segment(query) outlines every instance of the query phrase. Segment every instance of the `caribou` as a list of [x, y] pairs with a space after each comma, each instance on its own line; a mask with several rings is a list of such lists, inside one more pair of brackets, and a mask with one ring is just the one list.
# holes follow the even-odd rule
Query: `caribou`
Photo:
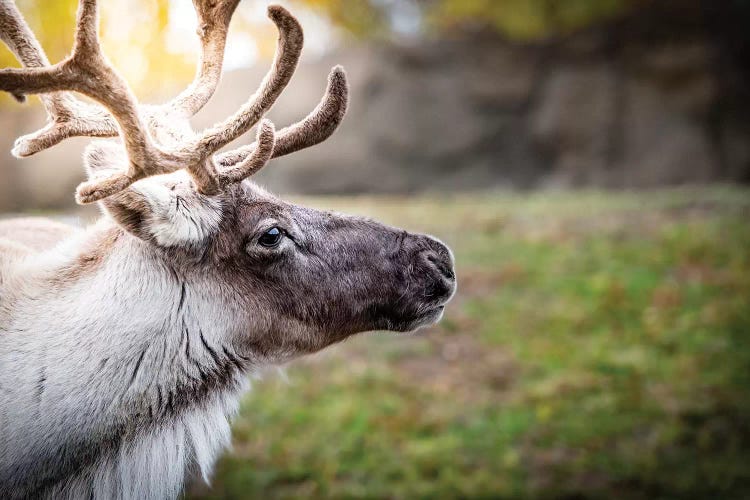
[[[0, 88], [22, 102], [27, 94], [38, 94], [50, 120], [43, 129], [17, 139], [12, 153], [25, 158], [75, 136], [97, 137], [83, 153], [87, 180], [76, 189], [78, 203], [99, 203], [102, 218], [85, 229], [35, 217], [0, 221], [0, 496], [12, 498], [174, 498], [194, 476], [208, 481], [216, 457], [230, 442], [230, 424], [251, 373], [322, 349], [359, 332], [378, 330], [407, 332], [438, 321], [456, 288], [453, 255], [441, 241], [358, 217], [307, 208], [279, 199], [248, 179], [273, 159], [320, 143], [331, 136], [344, 117], [349, 91], [343, 68], [333, 67], [322, 100], [306, 118], [279, 131], [264, 117], [294, 73], [304, 41], [299, 22], [281, 6], [270, 6], [267, 13], [280, 32], [275, 59], [257, 91], [229, 118], [205, 130], [194, 132], [189, 119], [207, 103], [219, 83], [229, 24], [239, 0], [194, 0], [202, 51], [193, 83], [166, 104], [142, 105], [100, 49], [96, 0], [79, 1], [72, 54], [52, 65], [13, 1], [0, 0], [0, 36], [23, 66], [0, 70]], [[256, 141], [229, 151], [220, 150], [257, 125]]]

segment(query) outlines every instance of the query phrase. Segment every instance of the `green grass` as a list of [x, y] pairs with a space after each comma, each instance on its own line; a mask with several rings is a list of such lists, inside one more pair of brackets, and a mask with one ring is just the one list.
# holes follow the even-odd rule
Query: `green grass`
[[287, 381], [272, 372], [255, 382], [234, 425], [234, 450], [219, 463], [211, 489], [195, 487], [193, 498], [291, 498], [295, 497], [378, 498], [582, 497], [587, 498], [750, 498], [750, 190], [721, 187], [619, 194], [595, 192], [437, 197], [305, 199], [307, 204], [365, 214], [390, 223], [435, 234], [451, 244], [457, 259], [459, 291], [440, 325], [415, 335], [368, 334], [286, 367]]

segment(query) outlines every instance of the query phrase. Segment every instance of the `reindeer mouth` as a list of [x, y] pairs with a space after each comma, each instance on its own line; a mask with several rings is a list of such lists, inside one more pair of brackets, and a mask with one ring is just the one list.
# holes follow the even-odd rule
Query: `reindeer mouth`
[[445, 308], [445, 303], [440, 305], [436, 306], [429, 309], [420, 316], [420, 320], [425, 322], [423, 326], [430, 324], [435, 323], [441, 319], [443, 315]]
[[391, 329], [398, 332], [405, 333], [409, 333], [436, 323], [442, 318], [446, 304], [440, 304], [423, 310], [417, 314], [406, 319], [400, 322]]
[[405, 315], [404, 328], [399, 328], [398, 331], [410, 332], [436, 323], [442, 319], [446, 305], [454, 295], [456, 291], [456, 283], [454, 274], [449, 280], [446, 275], [441, 273], [441, 278], [436, 280], [431, 286], [427, 295], [433, 298], [428, 302], [424, 302], [416, 306], [416, 309]]

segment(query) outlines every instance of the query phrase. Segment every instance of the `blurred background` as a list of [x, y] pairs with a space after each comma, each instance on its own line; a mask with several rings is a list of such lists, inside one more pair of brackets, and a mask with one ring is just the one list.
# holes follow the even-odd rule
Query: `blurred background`
[[[351, 106], [342, 127], [325, 144], [275, 161], [255, 179], [277, 193], [309, 205], [357, 213], [441, 237], [455, 250], [460, 288], [440, 325], [414, 335], [368, 334], [256, 379], [234, 427], [234, 449], [220, 462], [211, 489], [196, 484], [189, 495], [196, 498], [351, 497], [376, 498], [750, 498], [750, 144], [750, 0], [290, 0], [281, 2], [300, 18], [307, 39], [299, 69], [269, 116], [280, 127], [304, 117], [319, 101], [330, 66], [344, 64], [351, 84]], [[110, 0], [101, 3], [104, 49], [144, 102], [160, 102], [175, 94], [191, 80], [198, 50], [195, 15], [189, 0]], [[96, 209], [75, 207], [72, 193], [84, 176], [80, 156], [89, 139], [73, 139], [23, 161], [9, 154], [14, 139], [43, 125], [44, 113], [35, 97], [22, 106], [3, 95], [0, 104], [0, 214], [45, 213], [85, 223], [96, 218]], [[270, 64], [276, 41], [275, 27], [265, 16], [266, 1], [242, 0], [233, 19], [222, 84], [211, 103], [195, 118], [196, 127], [207, 126], [235, 111], [252, 93]], [[54, 62], [71, 48], [76, 0], [16, 0]], [[0, 64], [16, 66], [13, 56], [3, 48]]]

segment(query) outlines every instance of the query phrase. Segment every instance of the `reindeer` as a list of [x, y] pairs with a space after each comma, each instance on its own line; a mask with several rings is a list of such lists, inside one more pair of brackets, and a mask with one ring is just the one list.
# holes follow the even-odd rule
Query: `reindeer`
[[[375, 330], [410, 331], [437, 321], [456, 287], [451, 251], [435, 238], [389, 227], [367, 219], [315, 210], [282, 201], [247, 179], [273, 159], [327, 140], [344, 117], [348, 92], [344, 70], [333, 67], [322, 101], [304, 120], [278, 131], [263, 118], [292, 76], [303, 44], [302, 28], [291, 14], [277, 5], [267, 10], [280, 33], [274, 64], [256, 92], [234, 115], [202, 132], [193, 132], [188, 119], [206, 104], [218, 85], [229, 22], [239, 0], [195, 0], [202, 50], [196, 77], [187, 89], [165, 105], [141, 105], [101, 51], [96, 0], [80, 0], [72, 55], [52, 66], [12, 0], [0, 0], [0, 35], [24, 67], [0, 70], [0, 88], [21, 100], [28, 94], [39, 94], [50, 120], [45, 128], [17, 140], [12, 152], [19, 157], [29, 156], [74, 136], [115, 137], [92, 142], [83, 156], [89, 179], [77, 188], [78, 203], [99, 203], [103, 217], [90, 228], [78, 229], [38, 218], [0, 222], [0, 496], [14, 498], [165, 498], [178, 496], [185, 481], [195, 475], [208, 481], [216, 456], [230, 441], [230, 423], [250, 373], [319, 350], [359, 332]], [[255, 142], [229, 152], [216, 152], [260, 122]], [[90, 97], [94, 103], [78, 100], [71, 91]]]

